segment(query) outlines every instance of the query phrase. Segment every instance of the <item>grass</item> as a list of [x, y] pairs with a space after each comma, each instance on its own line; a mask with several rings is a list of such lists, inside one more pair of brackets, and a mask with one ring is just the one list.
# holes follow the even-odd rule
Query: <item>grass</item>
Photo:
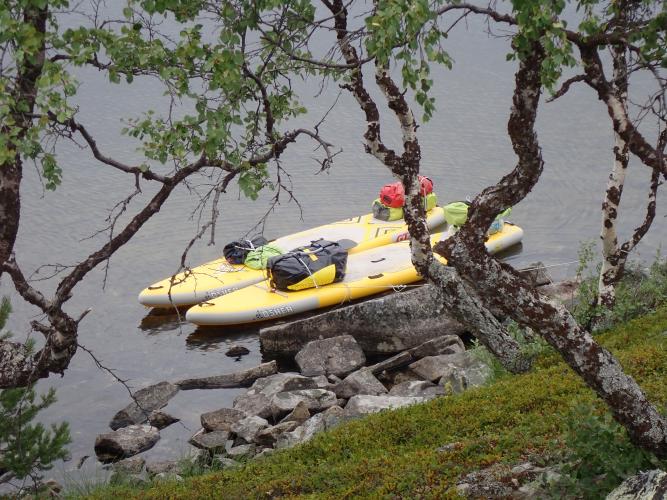
[[[305, 445], [250, 462], [241, 468], [188, 478], [184, 482], [155, 484], [143, 489], [119, 485], [104, 485], [92, 493], [93, 498], [259, 498], [281, 496], [296, 498], [394, 497], [456, 497], [456, 483], [465, 474], [498, 463], [513, 464], [532, 456], [555, 456], [566, 452], [565, 437], [568, 418], [574, 408], [583, 405], [594, 407], [599, 414], [606, 411], [595, 396], [554, 352], [546, 352], [541, 355], [530, 373], [518, 376], [500, 376], [492, 385], [470, 391], [457, 396], [437, 399], [425, 404], [370, 416], [365, 419], [348, 422], [329, 432], [321, 434]], [[638, 380], [651, 400], [661, 409], [667, 401], [667, 387], [664, 382], [667, 371], [667, 307], [618, 327], [599, 336], [599, 340], [619, 358], [625, 370]], [[443, 453], [436, 449], [449, 443], [458, 443]]]

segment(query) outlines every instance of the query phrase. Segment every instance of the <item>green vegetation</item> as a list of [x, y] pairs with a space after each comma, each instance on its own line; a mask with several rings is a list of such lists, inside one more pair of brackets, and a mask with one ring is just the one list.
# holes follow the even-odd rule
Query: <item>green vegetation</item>
[[[501, 377], [491, 385], [453, 397], [440, 398], [426, 404], [377, 415], [344, 424], [330, 432], [318, 436], [306, 445], [251, 462], [237, 470], [217, 472], [187, 479], [183, 482], [154, 485], [147, 489], [136, 489], [126, 486], [104, 486], [94, 493], [95, 498], [131, 497], [156, 498], [266, 497], [270, 496], [319, 497], [372, 496], [441, 497], [456, 496], [456, 483], [465, 474], [499, 463], [513, 464], [526, 459], [568, 460], [573, 463], [571, 473], [577, 475], [576, 465], [604, 450], [595, 463], [596, 477], [604, 473], [618, 481], [646, 459], [632, 452], [624, 433], [609, 421], [604, 407], [590, 389], [550, 350], [537, 356], [534, 370], [525, 375]], [[626, 370], [640, 382], [652, 401], [661, 406], [667, 401], [667, 388], [663, 382], [667, 372], [666, 338], [667, 308], [661, 308], [655, 313], [620, 326], [600, 336], [600, 341], [617, 355]], [[567, 434], [582, 404], [591, 411], [589, 420], [584, 420], [589, 436]], [[580, 493], [587, 497], [598, 497], [612, 486], [611, 479], [600, 484], [593, 478]], [[446, 451], [437, 451], [440, 446], [457, 443]]]
[[[31, 423], [38, 413], [55, 402], [55, 391], [51, 388], [36, 404], [34, 386], [22, 388], [0, 390], [0, 474], [6, 481], [19, 480], [18, 485], [27, 477], [29, 486], [40, 480], [40, 472], [51, 468], [53, 461], [67, 457], [66, 446], [71, 442], [68, 423], [53, 425], [49, 431], [40, 423], [35, 424]], [[8, 300], [4, 297], [0, 303], [0, 335], [6, 339], [11, 334], [2, 331], [11, 310]]]
[[623, 277], [616, 287], [616, 299], [614, 307], [610, 310], [605, 308], [597, 303], [598, 283], [601, 264], [595, 261], [596, 257], [594, 246], [590, 244], [584, 244], [579, 252], [580, 264], [577, 275], [582, 279], [578, 294], [578, 301], [573, 311], [574, 316], [580, 324], [597, 329], [606, 329], [618, 324], [652, 312], [667, 301], [667, 259], [663, 259], [659, 252], [652, 264], [647, 268], [639, 262], [628, 262]]

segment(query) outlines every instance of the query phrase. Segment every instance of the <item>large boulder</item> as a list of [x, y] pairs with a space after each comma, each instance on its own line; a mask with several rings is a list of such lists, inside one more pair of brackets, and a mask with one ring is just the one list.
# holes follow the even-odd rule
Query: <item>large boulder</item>
[[221, 430], [230, 431], [233, 424], [246, 417], [246, 413], [237, 409], [231, 408], [221, 408], [221, 409], [205, 413], [201, 415], [200, 419], [202, 427], [208, 431], [214, 431]]
[[445, 334], [458, 335], [464, 333], [464, 327], [449, 316], [437, 289], [431, 285], [424, 286], [397, 293], [387, 295], [351, 305], [285, 324], [271, 326], [260, 330], [260, 338], [264, 352], [269, 354], [294, 355], [310, 341], [340, 336], [342, 332], [353, 336], [366, 354], [393, 354], [419, 345], [426, 341]]
[[296, 355], [295, 359], [302, 373], [307, 376], [328, 375], [344, 376], [363, 366], [367, 362], [363, 351], [351, 335], [342, 335], [336, 337], [308, 342]]
[[178, 386], [165, 381], [161, 382], [139, 390], [133, 395], [134, 401], [129, 405], [116, 413], [109, 424], [112, 430], [116, 430], [134, 424], [140, 424], [147, 421], [152, 411], [160, 409], [165, 406], [169, 401], [179, 390]]
[[388, 409], [394, 409], [419, 403], [426, 401], [426, 398], [418, 397], [404, 397], [383, 395], [381, 396], [362, 395], [352, 396], [344, 409], [346, 416], [353, 417], [374, 413]]
[[651, 471], [642, 472], [625, 480], [622, 484], [612, 491], [606, 498], [606, 500], [664, 500], [667, 496], [667, 473], [661, 470], [649, 470]]
[[99, 435], [96, 439], [94, 449], [99, 460], [104, 463], [112, 462], [131, 457], [153, 447], [160, 438], [159, 430], [149, 425], [131, 425], [112, 432]]
[[301, 390], [282, 392], [275, 395], [271, 400], [271, 407], [274, 415], [284, 415], [294, 410], [299, 403], [304, 403], [310, 411], [318, 412], [337, 404], [337, 398], [336, 394], [330, 391], [322, 389], [306, 389]]
[[311, 415], [306, 402], [300, 401], [296, 406], [290, 413], [281, 420], [281, 423], [290, 422], [295, 422], [300, 425], [311, 417]]
[[365, 369], [361, 369], [349, 375], [342, 381], [333, 387], [333, 392], [340, 398], [348, 399], [355, 395], [361, 394], [372, 395], [378, 395], [387, 393], [385, 386], [374, 376], [370, 370]]

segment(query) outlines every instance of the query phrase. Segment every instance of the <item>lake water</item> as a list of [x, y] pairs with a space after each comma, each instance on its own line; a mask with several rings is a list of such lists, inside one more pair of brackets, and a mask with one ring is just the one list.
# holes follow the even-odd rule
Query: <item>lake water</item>
[[[180, 188], [149, 223], [113, 257], [103, 289], [104, 269], [99, 267], [77, 286], [66, 310], [76, 317], [89, 306], [93, 310], [81, 323], [79, 341], [105, 365], [136, 389], [161, 381], [224, 373], [253, 366], [263, 360], [257, 335], [220, 329], [197, 332], [194, 326], [171, 318], [148, 318], [135, 297], [142, 288], [178, 269], [181, 253], [197, 231], [197, 219], [191, 215], [198, 201], [195, 185], [192, 190]], [[508, 258], [516, 267], [539, 260], [552, 267], [552, 274], [558, 278], [574, 274], [580, 242], [598, 237], [601, 201], [612, 158], [613, 138], [606, 110], [589, 89], [577, 84], [562, 100], [540, 106], [538, 131], [545, 161], [544, 175], [532, 193], [514, 209], [511, 219], [526, 230], [522, 250]], [[458, 200], [474, 195], [512, 169], [516, 160], [506, 133], [515, 65], [504, 61], [509, 41], [482, 35], [483, 25], [473, 18], [468, 31], [458, 28], [445, 43], [456, 61], [453, 71], [436, 70], [434, 92], [439, 110], [433, 120], [418, 129], [423, 154], [422, 173], [432, 178], [441, 201]], [[86, 151], [64, 142], [59, 148], [64, 184], [54, 192], [43, 192], [35, 170], [27, 165], [22, 196], [24, 210], [16, 250], [19, 263], [28, 274], [44, 263], [72, 265], [103, 244], [104, 236], [85, 239], [103, 227], [109, 208], [133, 191], [134, 178], [94, 162]], [[294, 202], [281, 204], [269, 215], [265, 235], [274, 237], [366, 212], [383, 184], [392, 181], [387, 169], [363, 151], [363, 116], [352, 97], [344, 92], [321, 128], [322, 136], [344, 149], [328, 172], [319, 174], [313, 144], [303, 139], [285, 153], [282, 164], [292, 176], [293, 189], [303, 209], [302, 213]], [[63, 377], [54, 377], [39, 383], [40, 390], [55, 386], [59, 401], [41, 415], [42, 422], [69, 421], [72, 429], [71, 461], [59, 464], [50, 475], [82, 482], [104, 475], [93, 457], [76, 473], [77, 460], [86, 455], [94, 457], [93, 444], [97, 434], [108, 431], [108, 423], [115, 412], [130, 402], [124, 387], [96, 366], [92, 358], [80, 349]], [[151, 79], [132, 85], [109, 85], [97, 71], [80, 71], [80, 121], [90, 128], [103, 152], [132, 164], [142, 161], [134, 143], [120, 136], [121, 120], [151, 107], [165, 109], [161, 87]], [[182, 421], [162, 431], [162, 440], [145, 456], [163, 458], [183, 455], [190, 449], [187, 440], [199, 427], [199, 414], [230, 405], [240, 390], [181, 391], [165, 409]], [[272, 193], [266, 192], [255, 202], [243, 198], [233, 186], [223, 198], [215, 248], [199, 241], [190, 252], [188, 261], [192, 266], [219, 256], [225, 242], [247, 232], [268, 210]], [[642, 220], [649, 177], [648, 168], [632, 163], [623, 198], [620, 226], [625, 235]], [[318, 81], [297, 82], [311, 113], [297, 125], [316, 123], [335, 101], [340, 90], [330, 82], [321, 96]], [[6, 281], [0, 290], [11, 295], [14, 311], [8, 327], [21, 339], [38, 311], [21, 302]], [[659, 209], [655, 224], [638, 251], [638, 257], [650, 261], [665, 238], [664, 210]], [[391, 114], [384, 112], [383, 136], [387, 144], [400, 146], [400, 134]], [[252, 352], [238, 361], [224, 355], [230, 344], [243, 344]], [[137, 210], [158, 188], [143, 182], [144, 192], [129, 208]], [[56, 286], [53, 280], [36, 284], [49, 293]]]

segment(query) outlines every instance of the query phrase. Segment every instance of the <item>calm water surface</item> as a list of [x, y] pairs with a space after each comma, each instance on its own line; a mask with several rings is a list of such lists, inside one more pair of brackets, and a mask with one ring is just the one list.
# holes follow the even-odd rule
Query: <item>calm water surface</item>
[[[77, 286], [67, 308], [75, 317], [88, 307], [93, 309], [80, 326], [80, 343], [135, 389], [164, 380], [223, 373], [255, 366], [263, 359], [255, 331], [206, 330], [197, 332], [194, 326], [171, 318], [145, 318], [147, 312], [135, 299], [141, 288], [176, 271], [182, 251], [197, 230], [197, 219], [191, 215], [197, 201], [196, 191], [180, 188], [135, 238], [112, 257], [104, 289], [104, 269], [97, 269]], [[546, 167], [538, 187], [513, 211], [512, 220], [526, 229], [522, 250], [508, 259], [517, 266], [540, 260], [552, 266], [556, 278], [573, 274], [580, 242], [595, 238], [599, 231], [601, 198], [611, 163], [612, 131], [604, 107], [587, 88], [577, 87], [556, 103], [540, 105], [538, 130]], [[432, 121], [418, 129], [423, 153], [422, 172], [434, 180], [440, 200], [457, 200], [473, 195], [512, 169], [515, 159], [506, 132], [515, 66], [504, 61], [508, 41], [484, 37], [473, 19], [469, 32], [459, 30], [447, 42], [456, 63], [453, 71], [437, 71], [435, 92], [439, 112]], [[64, 175], [63, 185], [54, 192], [42, 191], [35, 169], [27, 168], [23, 191], [24, 210], [17, 249], [18, 260], [28, 274], [44, 263], [74, 264], [104, 243], [104, 236], [85, 239], [103, 227], [109, 208], [133, 191], [133, 178], [94, 162], [86, 151], [63, 143], [60, 148]], [[304, 212], [294, 203], [281, 204], [270, 214], [265, 235], [274, 237], [366, 212], [382, 184], [392, 180], [384, 167], [362, 151], [363, 116], [351, 97], [344, 93], [321, 129], [325, 138], [344, 149], [329, 172], [319, 174], [313, 144], [303, 140], [286, 152], [282, 163], [292, 176], [293, 188]], [[80, 473], [72, 472], [81, 456], [93, 455], [95, 435], [108, 431], [107, 424], [115, 412], [130, 402], [125, 388], [98, 367], [87, 353], [79, 351], [64, 376], [41, 381], [41, 389], [56, 387], [58, 402], [42, 414], [43, 422], [69, 421], [72, 429], [71, 461], [58, 465], [52, 475], [79, 481], [103, 476], [100, 466], [91, 457]], [[159, 108], [167, 103], [158, 84], [150, 79], [132, 86], [108, 85], [96, 71], [80, 72], [80, 119], [94, 133], [103, 151], [132, 164], [142, 161], [135, 144], [120, 136], [121, 120], [150, 107]], [[145, 455], [160, 458], [179, 456], [189, 451], [188, 439], [199, 427], [199, 414], [231, 404], [241, 390], [181, 391], [165, 410], [182, 420], [162, 432], [162, 440]], [[190, 266], [218, 257], [225, 242], [244, 233], [260, 220], [270, 205], [270, 191], [255, 202], [244, 199], [234, 187], [224, 197], [216, 247], [198, 243], [189, 254]], [[625, 235], [640, 222], [649, 179], [648, 169], [633, 163], [623, 199], [621, 225]], [[301, 121], [305, 126], [319, 120], [339, 95], [337, 87], [331, 83], [320, 97], [318, 82], [297, 82], [312, 113]], [[6, 282], [1, 291], [12, 295], [14, 310], [9, 326], [18, 338], [24, 338], [28, 322], [39, 313], [14, 296]], [[665, 238], [664, 210], [660, 210], [653, 228], [640, 249], [639, 257], [650, 260]], [[400, 132], [386, 113], [383, 134], [387, 144], [400, 145]], [[223, 355], [231, 344], [245, 345], [252, 353], [238, 361]], [[143, 183], [144, 192], [130, 208], [138, 209], [158, 187]], [[37, 283], [50, 293], [56, 285], [54, 281]]]

